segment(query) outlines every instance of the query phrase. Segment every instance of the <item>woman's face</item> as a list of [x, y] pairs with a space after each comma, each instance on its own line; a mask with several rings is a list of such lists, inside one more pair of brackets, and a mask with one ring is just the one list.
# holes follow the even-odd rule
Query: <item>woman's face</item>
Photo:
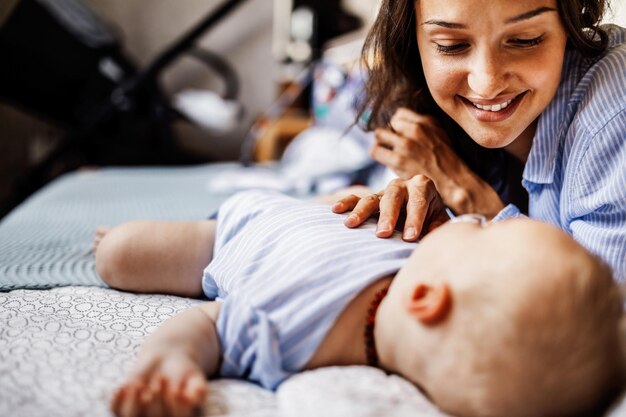
[[475, 142], [487, 148], [504, 148], [522, 160], [526, 160], [536, 128], [536, 119], [552, 100], [559, 85], [567, 35], [558, 15], [556, 0], [419, 0], [415, 2], [417, 41], [427, 85], [436, 103], [470, 135]]

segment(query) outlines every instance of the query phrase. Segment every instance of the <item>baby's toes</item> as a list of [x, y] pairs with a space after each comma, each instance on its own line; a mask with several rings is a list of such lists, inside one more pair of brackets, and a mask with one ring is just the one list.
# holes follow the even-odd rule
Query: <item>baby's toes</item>
[[96, 236], [98, 236], [102, 237], [108, 233], [111, 229], [109, 226], [98, 226], [95, 232]]
[[96, 229], [92, 242], [92, 249], [94, 253], [95, 253], [101, 241], [104, 237], [110, 230], [110, 228], [105, 226], [101, 226]]

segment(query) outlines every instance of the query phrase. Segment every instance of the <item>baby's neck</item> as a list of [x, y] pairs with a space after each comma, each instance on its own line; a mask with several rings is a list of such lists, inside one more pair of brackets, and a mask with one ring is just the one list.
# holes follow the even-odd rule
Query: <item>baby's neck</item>
[[347, 306], [339, 316], [305, 368], [310, 369], [327, 366], [366, 365], [367, 359], [364, 332], [369, 309], [377, 293], [384, 288], [388, 288], [393, 278], [389, 276], [381, 279], [371, 284], [361, 291]]

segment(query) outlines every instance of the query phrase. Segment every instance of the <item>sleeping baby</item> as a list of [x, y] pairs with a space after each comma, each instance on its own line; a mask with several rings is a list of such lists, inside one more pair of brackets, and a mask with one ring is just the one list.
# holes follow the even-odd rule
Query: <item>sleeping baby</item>
[[133, 371], [112, 398], [111, 407], [117, 416], [190, 416], [204, 404], [209, 390], [207, 376], [246, 378], [272, 390], [298, 371], [336, 365], [371, 365], [399, 375], [414, 383], [442, 410], [456, 416], [567, 416], [595, 410], [621, 389], [624, 373], [619, 326], [623, 303], [608, 267], [557, 228], [525, 218], [486, 223], [473, 216], [462, 216], [429, 233], [419, 244], [374, 237], [374, 221], [358, 229], [347, 229], [328, 206], [269, 192], [252, 191], [237, 194], [221, 205], [216, 221], [184, 222], [130, 222], [98, 234], [95, 264], [102, 278], [113, 288], [141, 292], [165, 292], [190, 296], [203, 294], [211, 300], [169, 319], [143, 343]]

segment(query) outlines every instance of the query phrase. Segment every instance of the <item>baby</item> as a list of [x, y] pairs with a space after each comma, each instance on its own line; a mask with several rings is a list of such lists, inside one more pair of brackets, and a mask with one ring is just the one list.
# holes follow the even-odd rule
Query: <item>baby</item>
[[168, 320], [142, 346], [134, 370], [112, 399], [112, 410], [119, 416], [152, 415], [190, 416], [204, 403], [208, 392], [207, 376], [246, 378], [272, 390], [295, 372], [331, 365], [372, 365], [400, 375], [414, 383], [441, 409], [457, 416], [566, 416], [594, 409], [621, 388], [624, 374], [619, 327], [623, 303], [609, 269], [562, 231], [526, 218], [486, 224], [471, 216], [444, 225], [427, 235], [419, 244], [374, 237], [375, 221], [357, 229], [348, 229], [327, 206], [256, 190], [238, 194], [223, 203], [215, 220], [191, 223], [131, 222], [99, 234], [96, 255], [97, 271], [112, 288], [193, 296], [204, 293], [211, 301], [192, 308]]

